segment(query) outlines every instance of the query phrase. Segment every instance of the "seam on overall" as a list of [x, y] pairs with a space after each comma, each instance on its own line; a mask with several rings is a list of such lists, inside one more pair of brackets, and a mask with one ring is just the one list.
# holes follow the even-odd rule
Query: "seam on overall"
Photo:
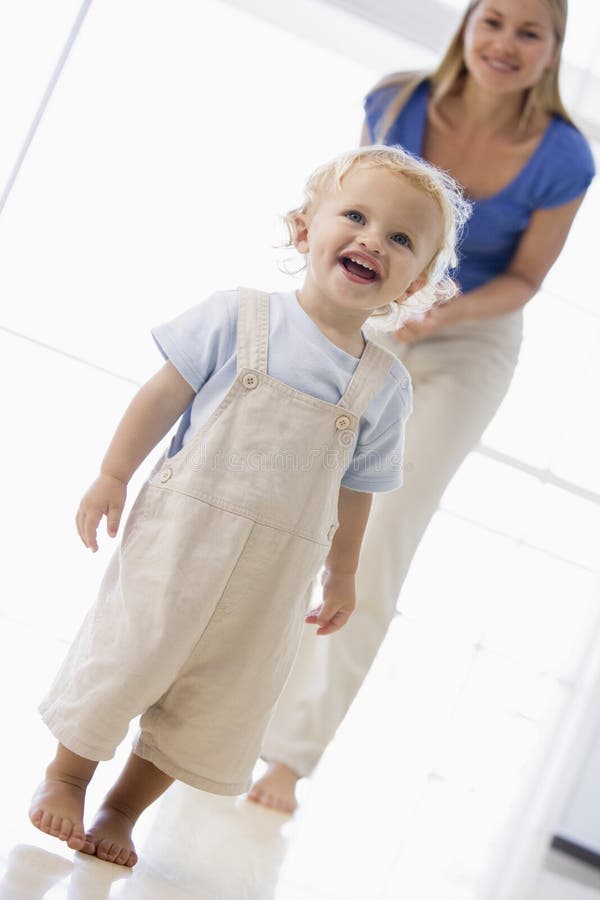
[[[339, 402], [335, 404], [326, 401], [303, 392], [274, 378], [266, 373], [251, 369], [241, 370], [240, 374], [245, 373], [247, 371], [254, 372], [259, 376], [262, 381], [267, 383], [271, 388], [285, 396], [294, 397], [299, 402], [314, 408], [331, 410], [332, 414], [339, 414], [341, 408]], [[358, 421], [359, 417], [352, 410], [343, 408], [345, 413], [350, 415]]]
[[241, 782], [227, 782], [217, 781], [195, 773], [188, 769], [175, 763], [171, 758], [159, 748], [151, 735], [141, 732], [134, 741], [133, 752], [141, 758], [149, 761], [161, 768], [175, 779], [198, 789], [211, 791], [220, 795], [235, 795], [244, 793], [248, 790], [251, 779]]
[[253, 524], [241, 548], [239, 553], [230, 569], [230, 573], [211, 614], [201, 634], [196, 642], [193, 646], [184, 663], [178, 671], [177, 675], [173, 680], [172, 685], [176, 682], [180, 672], [194, 653], [209, 628], [219, 609], [222, 600], [227, 591], [231, 581], [236, 571], [240, 560], [246, 549], [254, 530], [254, 524]]
[[359, 417], [364, 413], [372, 399], [384, 382], [392, 367], [394, 360], [393, 354], [378, 345], [374, 342], [369, 340], [361, 358], [361, 362], [355, 371], [338, 405], [357, 409]]
[[258, 369], [266, 375], [267, 370], [269, 332], [269, 323], [270, 303], [268, 295], [259, 293], [255, 308], [254, 318], [256, 325], [257, 335], [257, 339], [254, 344], [256, 365]]
[[188, 653], [183, 660], [167, 689], [155, 700], [146, 709], [143, 714], [148, 715], [150, 719], [160, 716], [160, 705], [162, 700], [166, 696], [176, 683], [182, 671], [192, 656], [203, 639], [217, 612], [222, 599], [227, 590], [242, 555], [245, 551], [251, 536], [254, 530], [252, 526], [233, 564], [231, 565], [229, 575], [223, 588], [215, 604], [212, 612], [200, 634]]
[[263, 517], [259, 517], [254, 513], [246, 508], [229, 502], [223, 502], [221, 498], [200, 492], [193, 494], [187, 491], [173, 487], [166, 487], [152, 482], [151, 486], [160, 492], [177, 494], [205, 504], [213, 508], [219, 509], [243, 517], [256, 524], [271, 528], [276, 531], [298, 537], [320, 546], [329, 546], [329, 544], [303, 531], [286, 528], [281, 522]]
[[244, 369], [253, 369], [266, 375], [267, 368], [269, 329], [269, 295], [254, 289], [239, 287], [237, 359], [237, 376]]
[[[242, 389], [237, 377], [221, 402], [198, 431], [194, 434], [189, 442], [181, 447], [174, 456], [166, 457], [164, 461], [169, 463], [180, 458], [185, 452], [190, 453], [195, 443], [214, 423], [240, 394]], [[151, 477], [157, 474], [158, 468], [157, 472], [153, 472]]]

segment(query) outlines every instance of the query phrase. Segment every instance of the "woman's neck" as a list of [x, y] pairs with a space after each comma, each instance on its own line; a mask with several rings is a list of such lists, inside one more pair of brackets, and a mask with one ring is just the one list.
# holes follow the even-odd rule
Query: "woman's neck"
[[461, 93], [454, 96], [455, 109], [460, 112], [461, 132], [468, 133], [486, 134], [491, 137], [510, 136], [514, 135], [519, 129], [524, 100], [523, 92], [496, 95], [482, 89], [471, 77], [467, 76], [464, 81]]

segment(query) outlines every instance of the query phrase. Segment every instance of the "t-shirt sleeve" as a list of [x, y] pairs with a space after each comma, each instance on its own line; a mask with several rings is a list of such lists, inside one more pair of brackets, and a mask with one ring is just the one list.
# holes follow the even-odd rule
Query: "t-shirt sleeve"
[[367, 441], [363, 443], [360, 436], [351, 461], [340, 483], [347, 488], [363, 492], [388, 492], [401, 487], [404, 442], [406, 422], [412, 409], [412, 390], [409, 377], [405, 373], [397, 384], [380, 416], [377, 426], [370, 431]]
[[547, 209], [565, 204], [579, 196], [587, 190], [595, 174], [595, 162], [589, 145], [583, 134], [574, 127], [562, 121], [550, 156], [552, 168], [543, 186], [543, 193], [536, 208]]
[[220, 368], [232, 354], [232, 348], [236, 339], [237, 317], [235, 313], [238, 303], [237, 291], [214, 293], [198, 304], [192, 307], [173, 319], [152, 329], [151, 334], [165, 360], [169, 360], [197, 393], [215, 371]]
[[379, 127], [390, 104], [400, 89], [398, 83], [394, 83], [376, 87], [367, 94], [363, 102], [365, 116], [365, 120], [370, 140], [374, 143], [380, 140]]

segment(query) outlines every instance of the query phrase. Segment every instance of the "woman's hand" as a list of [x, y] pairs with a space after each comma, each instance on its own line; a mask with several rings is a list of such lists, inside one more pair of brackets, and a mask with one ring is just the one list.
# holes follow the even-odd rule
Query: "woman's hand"
[[407, 344], [412, 344], [426, 339], [435, 334], [444, 323], [437, 308], [432, 308], [426, 312], [422, 318], [407, 321], [401, 328], [393, 332], [393, 336], [400, 342]]
[[97, 528], [104, 514], [107, 518], [107, 532], [110, 537], [116, 537], [126, 499], [127, 488], [124, 482], [113, 476], [101, 474], [93, 483], [83, 497], [79, 506], [76, 517], [76, 524], [78, 533], [86, 547], [96, 552], [98, 548], [97, 539]]
[[439, 329], [461, 318], [460, 305], [455, 302], [461, 297], [461, 288], [459, 282], [453, 281], [456, 291], [454, 295], [449, 301], [441, 295], [437, 301], [422, 317], [407, 321], [401, 328], [393, 332], [395, 338], [402, 343], [411, 344], [428, 338], [435, 334]]
[[323, 601], [320, 607], [309, 612], [305, 618], [306, 623], [319, 625], [316, 635], [328, 635], [338, 630], [345, 624], [356, 607], [355, 574], [341, 573], [325, 569], [321, 579], [323, 590]]

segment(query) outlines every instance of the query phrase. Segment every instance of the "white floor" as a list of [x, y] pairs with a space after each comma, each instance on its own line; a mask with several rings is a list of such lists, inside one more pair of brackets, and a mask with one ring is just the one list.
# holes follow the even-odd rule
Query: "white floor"
[[[140, 822], [137, 838], [141, 861], [133, 872], [68, 851], [63, 844], [35, 831], [26, 817], [27, 801], [52, 751], [52, 741], [37, 718], [36, 706], [94, 589], [110, 548], [106, 539], [96, 558], [81, 549], [71, 523], [80, 488], [89, 481], [90, 433], [91, 411], [78, 402], [84, 394], [93, 399], [94, 433], [107, 433], [116, 412], [135, 389], [132, 384], [32, 342], [4, 333], [1, 339], [6, 380], [10, 377], [6, 414], [17, 426], [3, 450], [3, 532], [5, 590], [1, 598], [0, 675], [4, 684], [3, 813], [0, 822], [0, 860], [4, 870], [0, 886], [1, 900], [127, 898], [145, 900], [185, 900], [195, 898], [230, 900], [395, 900], [402, 895], [414, 900], [472, 900], [477, 896], [469, 859], [474, 863], [492, 831], [485, 820], [487, 795], [492, 818], [493, 792], [474, 793], [431, 764], [431, 732], [437, 708], [451, 697], [442, 693], [455, 676], [458, 682], [473, 650], [465, 643], [464, 657], [454, 651], [453, 667], [444, 657], [445, 635], [433, 636], [405, 617], [397, 618], [372, 678], [314, 779], [301, 785], [302, 810], [292, 819], [255, 807], [243, 799], [219, 798], [178, 786]], [[599, 893], [600, 875], [572, 865], [566, 877], [549, 868], [541, 874], [539, 900], [584, 900]], [[115, 762], [102, 766], [90, 791], [90, 811], [114, 776], [128, 749], [123, 745]], [[455, 809], [469, 809], [476, 827], [452, 829]], [[45, 395], [35, 417], [25, 414], [41, 391]], [[426, 679], [436, 665], [440, 673], [429, 694]], [[424, 692], [417, 697], [409, 688], [411, 678], [422, 682]], [[587, 880], [573, 881], [582, 870]]]

